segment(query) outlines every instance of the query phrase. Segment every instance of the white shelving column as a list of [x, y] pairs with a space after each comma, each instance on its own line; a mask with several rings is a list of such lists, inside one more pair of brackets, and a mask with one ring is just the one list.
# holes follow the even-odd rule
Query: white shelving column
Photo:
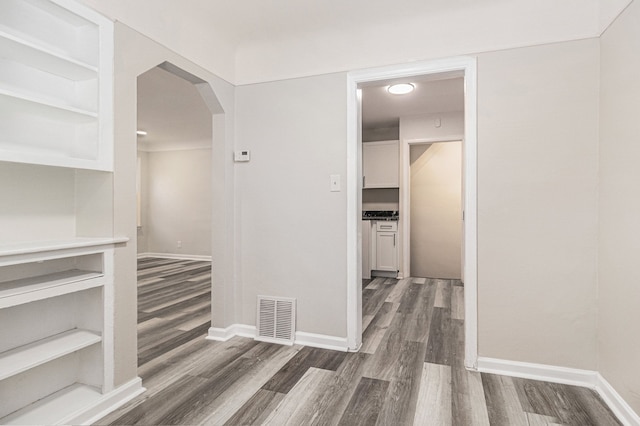
[[126, 243], [127, 238], [113, 238], [113, 23], [94, 11], [71, 0], [1, 0], [0, 5], [0, 199], [0, 313], [0, 424], [55, 424], [74, 423], [108, 406], [113, 388], [113, 317], [114, 255], [117, 245]]

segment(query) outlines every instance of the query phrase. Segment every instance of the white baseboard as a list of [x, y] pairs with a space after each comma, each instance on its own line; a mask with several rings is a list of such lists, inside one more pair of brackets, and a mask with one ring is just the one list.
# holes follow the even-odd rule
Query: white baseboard
[[[347, 339], [333, 336], [311, 333], [297, 331], [295, 335], [295, 344], [325, 349], [341, 351], [348, 351]], [[225, 328], [210, 327], [207, 338], [209, 340], [226, 341], [236, 336], [255, 338], [256, 334], [256, 326], [240, 324], [234, 324]]]
[[598, 392], [601, 397], [622, 423], [627, 426], [640, 426], [640, 417], [611, 385], [600, 373], [597, 373], [596, 391]]
[[498, 374], [515, 377], [579, 386], [595, 389], [596, 385], [597, 372], [588, 370], [575, 369], [548, 365], [520, 362], [491, 358], [479, 357], [477, 361], [478, 371], [486, 373]]
[[295, 344], [333, 350], [346, 352], [348, 349], [347, 339], [333, 336], [312, 333], [302, 332], [298, 331], [295, 335]]
[[181, 254], [171, 253], [157, 253], [147, 252], [145, 253], [139, 253], [137, 256], [138, 259], [151, 258], [161, 258], [181, 260], [212, 261], [212, 256], [200, 255]]
[[211, 327], [209, 328], [208, 333], [207, 340], [222, 341], [226, 341], [236, 336], [255, 338], [256, 332], [255, 326], [252, 326], [240, 324], [234, 324], [225, 328]]
[[66, 419], [60, 424], [73, 424], [88, 425], [93, 424], [105, 416], [123, 405], [147, 390], [142, 385], [142, 379], [137, 377], [106, 394], [90, 407], [85, 410], [80, 415], [76, 415], [71, 419]]
[[483, 357], [479, 357], [477, 363], [479, 372], [504, 375], [514, 377], [585, 387], [596, 390], [607, 405], [622, 423], [627, 426], [640, 426], [640, 418], [621, 396], [604, 378], [601, 374], [595, 371], [567, 368], [547, 365], [512, 361]]

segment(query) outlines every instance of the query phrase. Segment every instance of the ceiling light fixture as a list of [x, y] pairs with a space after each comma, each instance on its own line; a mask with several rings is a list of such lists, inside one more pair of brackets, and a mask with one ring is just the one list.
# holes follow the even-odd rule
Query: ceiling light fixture
[[414, 85], [410, 83], [398, 83], [400, 84], [396, 84], [390, 85], [387, 89], [387, 91], [392, 94], [398, 95], [407, 94], [411, 92], [415, 89]]
[[137, 130], [136, 133], [138, 136], [146, 136], [147, 134], [147, 132], [142, 130]]

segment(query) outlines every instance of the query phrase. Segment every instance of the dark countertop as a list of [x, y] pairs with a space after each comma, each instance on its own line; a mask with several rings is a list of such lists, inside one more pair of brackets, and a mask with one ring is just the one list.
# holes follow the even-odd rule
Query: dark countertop
[[385, 221], [398, 221], [399, 213], [398, 211], [389, 211], [373, 210], [368, 211], [362, 211], [362, 220]]

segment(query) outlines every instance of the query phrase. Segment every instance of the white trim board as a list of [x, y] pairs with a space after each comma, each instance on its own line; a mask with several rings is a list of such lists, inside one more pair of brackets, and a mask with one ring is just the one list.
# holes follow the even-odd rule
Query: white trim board
[[629, 405], [612, 386], [600, 373], [597, 373], [596, 382], [596, 390], [608, 406], [625, 426], [640, 426], [640, 417]]
[[151, 258], [161, 258], [183, 260], [211, 261], [213, 257], [204, 255], [177, 254], [171, 253], [157, 253], [147, 252], [145, 253], [139, 253], [137, 256], [138, 259]]
[[360, 115], [359, 85], [366, 83], [398, 78], [460, 71], [464, 73], [465, 96], [464, 101], [464, 171], [465, 175], [464, 192], [465, 217], [464, 226], [465, 242], [464, 247], [465, 319], [465, 367], [476, 368], [478, 355], [477, 348], [477, 61], [475, 57], [455, 57], [438, 60], [416, 62], [349, 72], [347, 76], [347, 248], [347, 340], [350, 350], [355, 350], [361, 343], [362, 336], [361, 261], [361, 201], [360, 194], [362, 189], [361, 174], [361, 150], [359, 137]]
[[590, 388], [595, 390], [621, 422], [628, 426], [640, 426], [640, 418], [621, 396], [598, 371], [577, 369], [547, 365], [513, 361], [483, 357], [479, 357], [477, 363], [477, 370], [482, 373], [498, 374], [508, 376]]
[[82, 414], [69, 419], [65, 419], [61, 424], [73, 424], [90, 425], [95, 423], [108, 414], [114, 411], [147, 390], [142, 385], [142, 381], [140, 377], [136, 378], [120, 386], [108, 393], [104, 395], [94, 404], [86, 409]]
[[[333, 336], [304, 332], [296, 331], [294, 344], [312, 347], [346, 352], [349, 348], [347, 344], [347, 339]], [[211, 327], [206, 338], [207, 340], [222, 341], [226, 341], [236, 336], [255, 338], [256, 334], [256, 327], [242, 324], [234, 324], [225, 328]]]

